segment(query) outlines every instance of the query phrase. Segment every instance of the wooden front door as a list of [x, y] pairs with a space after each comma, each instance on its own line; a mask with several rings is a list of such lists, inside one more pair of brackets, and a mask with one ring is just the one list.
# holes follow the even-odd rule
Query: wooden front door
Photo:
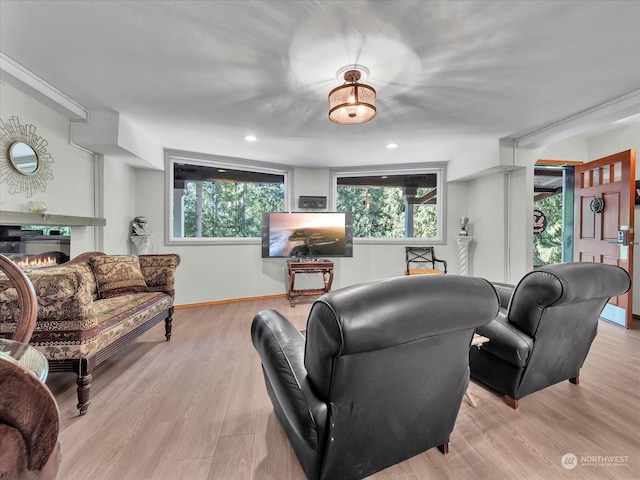
[[[575, 216], [574, 261], [603, 263], [617, 265], [625, 269], [633, 279], [633, 257], [635, 182], [635, 150], [630, 150], [577, 166], [575, 170]], [[611, 299], [602, 316], [608, 320], [631, 329], [632, 322], [632, 290], [625, 294]]]

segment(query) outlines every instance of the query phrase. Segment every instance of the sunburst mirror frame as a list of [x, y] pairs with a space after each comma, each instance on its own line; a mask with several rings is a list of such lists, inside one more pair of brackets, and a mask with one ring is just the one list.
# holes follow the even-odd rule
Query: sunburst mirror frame
[[[29, 124], [21, 125], [19, 119], [15, 116], [6, 122], [0, 121], [0, 183], [7, 183], [11, 194], [26, 192], [26, 196], [30, 197], [38, 191], [45, 192], [47, 181], [54, 179], [53, 170], [54, 160], [47, 151], [48, 141], [36, 134], [36, 126]], [[30, 173], [26, 173], [19, 170], [11, 158], [11, 149], [17, 143], [23, 143], [29, 146], [34, 151], [37, 158], [37, 165], [34, 171]]]

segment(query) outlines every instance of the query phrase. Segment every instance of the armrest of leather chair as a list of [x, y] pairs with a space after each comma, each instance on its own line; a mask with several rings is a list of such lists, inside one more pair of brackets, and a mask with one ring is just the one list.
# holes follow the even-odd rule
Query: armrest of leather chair
[[515, 285], [497, 282], [491, 282], [498, 294], [500, 305], [501, 310], [503, 309], [507, 309], [512, 295], [515, 288]]
[[277, 401], [296, 435], [311, 448], [318, 449], [324, 435], [327, 413], [327, 406], [314, 392], [307, 378], [307, 371], [304, 365], [305, 338], [288, 320], [275, 310], [263, 310], [254, 317], [251, 329], [252, 341], [261, 359], [265, 375], [277, 399], [271, 399]]
[[495, 319], [488, 324], [477, 328], [475, 332], [490, 339], [489, 341], [483, 344], [481, 348], [486, 352], [491, 354], [519, 367], [524, 367], [526, 364], [533, 345], [533, 338], [518, 329], [506, 320], [505, 314], [502, 310]]

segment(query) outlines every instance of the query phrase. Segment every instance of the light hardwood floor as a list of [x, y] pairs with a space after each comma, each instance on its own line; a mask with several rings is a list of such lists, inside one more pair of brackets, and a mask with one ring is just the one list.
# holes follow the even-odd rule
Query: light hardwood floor
[[[176, 310], [172, 341], [166, 342], [160, 325], [95, 369], [91, 405], [86, 416], [78, 417], [76, 407], [75, 374], [51, 373], [47, 382], [60, 405], [62, 460], [58, 480], [138, 480], [142, 479], [193, 480], [217, 479], [230, 480], [305, 480], [304, 475], [275, 416], [265, 390], [259, 359], [250, 342], [250, 324], [254, 314], [265, 307], [281, 311], [300, 328], [304, 328], [310, 302], [291, 308], [285, 298], [280, 298]], [[640, 422], [638, 412], [640, 372], [640, 327], [630, 331], [601, 321], [599, 332], [583, 369], [579, 387], [564, 382], [521, 399], [519, 411], [510, 410], [499, 395], [473, 382], [471, 388], [478, 407], [474, 407], [464, 399], [446, 457], [435, 448], [369, 477], [376, 480], [461, 479], [640, 479]], [[576, 454], [577, 461], [574, 469], [564, 469], [561, 460], [564, 454]], [[602, 465], [605, 456], [619, 456], [613, 465]]]

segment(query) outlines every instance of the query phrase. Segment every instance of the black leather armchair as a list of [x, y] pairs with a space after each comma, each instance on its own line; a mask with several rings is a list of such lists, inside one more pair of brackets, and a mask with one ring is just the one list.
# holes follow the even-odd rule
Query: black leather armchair
[[518, 400], [527, 395], [565, 380], [575, 384], [579, 383], [579, 373], [597, 332], [597, 325], [600, 314], [611, 297], [625, 293], [630, 287], [630, 278], [625, 270], [617, 266], [591, 263], [566, 263], [546, 266], [535, 270], [524, 276], [516, 286], [499, 283], [494, 284], [501, 301], [501, 313], [489, 324], [479, 328], [476, 332], [490, 339], [480, 348], [470, 350], [471, 376], [504, 395], [506, 403], [514, 409], [518, 408]]
[[498, 312], [499, 304], [495, 290], [488, 281], [478, 278], [437, 275], [399, 277], [353, 286], [325, 294], [313, 304], [307, 322], [306, 337], [276, 310], [263, 310], [254, 317], [251, 329], [252, 340], [261, 360], [267, 390], [277, 415], [309, 480], [360, 479], [436, 446], [445, 453], [469, 379], [468, 361], [470, 344], [475, 328], [492, 320]]

